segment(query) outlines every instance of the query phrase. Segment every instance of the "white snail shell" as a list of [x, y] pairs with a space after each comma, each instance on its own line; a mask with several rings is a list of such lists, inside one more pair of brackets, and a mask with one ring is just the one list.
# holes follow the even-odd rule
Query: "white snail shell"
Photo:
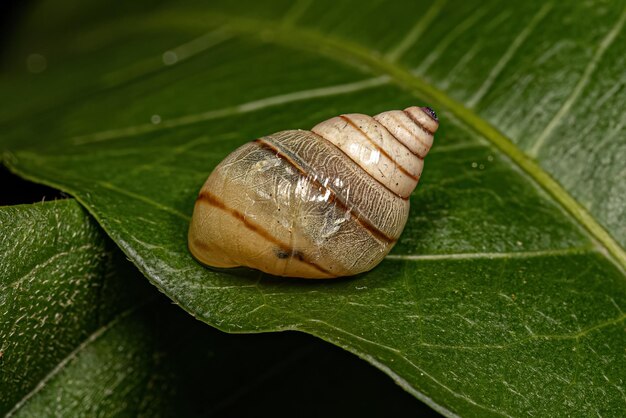
[[409, 210], [409, 196], [417, 185], [423, 166], [423, 160], [430, 148], [439, 123], [431, 108], [410, 107], [402, 111], [387, 111], [372, 117], [360, 114], [341, 115], [318, 124], [311, 131], [301, 130], [282, 131], [243, 145], [228, 156], [215, 168], [201, 189], [196, 201], [188, 237], [189, 248], [193, 256], [205, 265], [222, 268], [241, 266], [251, 267], [273, 275], [308, 278], [331, 278], [357, 274], [372, 269], [386, 256], [398, 239], [407, 221]]

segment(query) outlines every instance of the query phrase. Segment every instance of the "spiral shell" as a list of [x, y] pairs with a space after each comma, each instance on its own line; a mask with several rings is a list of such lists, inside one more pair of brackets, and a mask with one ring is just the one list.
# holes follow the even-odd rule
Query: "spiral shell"
[[190, 251], [195, 258], [205, 265], [222, 268], [248, 266], [274, 275], [307, 278], [331, 278], [357, 274], [371, 269], [379, 263], [396, 243], [407, 221], [409, 210], [409, 197], [417, 184], [423, 168], [423, 160], [431, 146], [439, 123], [431, 108], [410, 107], [402, 111], [387, 111], [372, 117], [360, 114], [347, 114], [332, 118], [317, 125], [311, 130], [290, 130], [263, 137], [240, 147], [224, 159], [213, 171], [201, 189], [196, 201], [188, 237]]

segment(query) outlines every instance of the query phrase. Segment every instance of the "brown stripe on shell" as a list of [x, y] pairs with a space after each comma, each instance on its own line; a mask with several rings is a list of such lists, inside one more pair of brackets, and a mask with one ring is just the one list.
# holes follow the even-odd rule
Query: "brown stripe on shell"
[[419, 177], [412, 174], [401, 165], [390, 155], [372, 139], [356, 124], [350, 118], [345, 115], [338, 116], [345, 121], [367, 139], [368, 142], [382, 154], [395, 164], [395, 166], [404, 174], [416, 181], [419, 181]]
[[329, 271], [309, 260], [299, 251], [295, 251], [280, 241], [261, 226], [247, 219], [244, 214], [235, 209], [229, 207], [215, 196], [202, 189], [195, 203], [202, 202], [218, 208], [239, 220], [245, 227], [261, 236], [266, 240], [274, 244], [287, 254], [298, 254], [298, 259], [323, 273], [332, 276], [338, 276], [334, 273]]
[[[422, 160], [425, 158], [420, 155], [414, 152], [407, 146], [403, 143], [394, 135], [391, 132], [385, 125], [376, 119], [374, 119], [377, 123], [379, 125], [384, 129], [386, 130], [389, 135], [393, 138], [409, 152], [418, 159]], [[423, 144], [420, 140], [419, 142]]]
[[328, 202], [333, 202], [343, 210], [350, 213], [351, 217], [360, 225], [371, 234], [382, 241], [390, 243], [395, 242], [396, 239], [385, 234], [368, 221], [357, 216], [352, 209], [345, 204], [339, 195], [331, 188], [325, 186], [314, 178], [310, 177], [305, 171], [305, 170], [288, 157], [282, 153], [276, 147], [262, 139], [257, 139], [256, 141], [259, 145], [271, 150], [276, 153], [276, 156], [284, 160], [299, 172], [303, 176], [309, 179], [313, 183], [325, 191], [330, 193]]
[[[429, 129], [426, 127], [419, 121], [415, 118], [413, 116], [410, 112], [408, 112], [405, 110], [401, 111], [406, 114], [418, 127], [428, 134], [432, 136], [434, 135], [434, 132]], [[431, 115], [427, 115], [432, 119], [435, 120]]]
[[[426, 144], [418, 137], [411, 134], [411, 130], [400, 120], [393, 115], [390, 115], [390, 118], [394, 120], [401, 128], [405, 130], [421, 144], [427, 148], [427, 152], [430, 147]], [[433, 135], [433, 134], [420, 124], [418, 123], [412, 118], [405, 111], [401, 111], [406, 114], [407, 114], [411, 121], [412, 121], [421, 129], [428, 134]], [[413, 154], [423, 161], [425, 154], [424, 156], [417, 154]]]

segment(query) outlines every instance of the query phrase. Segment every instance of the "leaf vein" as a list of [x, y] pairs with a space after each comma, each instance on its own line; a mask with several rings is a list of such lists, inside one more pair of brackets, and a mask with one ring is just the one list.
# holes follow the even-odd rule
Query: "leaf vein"
[[75, 358], [90, 345], [123, 319], [129, 316], [144, 305], [138, 305], [123, 311], [110, 321], [97, 329], [93, 332], [81, 343], [54, 367], [39, 383], [18, 402], [14, 406], [6, 415], [7, 418], [12, 416], [16, 413], [34, 396], [44, 388], [49, 381], [62, 371], [65, 366]]
[[568, 334], [529, 334], [528, 336], [509, 343], [499, 344], [469, 345], [457, 345], [433, 344], [425, 342], [419, 345], [431, 349], [471, 350], [500, 350], [507, 349], [533, 341], [540, 340], [579, 340], [585, 337], [591, 333], [613, 325], [617, 325], [626, 320], [626, 313], [619, 316], [580, 330], [574, 333]]
[[531, 156], [536, 157], [548, 138], [554, 130], [567, 115], [589, 82], [598, 65], [605, 53], [613, 43], [622, 29], [626, 20], [626, 7], [616, 23], [601, 41], [592, 58], [586, 67], [582, 75], [569, 96], [563, 103], [558, 111], [537, 138], [534, 144], [528, 152]]
[[447, 254], [429, 254], [407, 255], [391, 254], [385, 257], [388, 260], [426, 261], [434, 260], [456, 260], [479, 259], [498, 259], [521, 258], [527, 258], [568, 255], [577, 254], [583, 254], [592, 251], [593, 247], [574, 247], [570, 248], [532, 251], [507, 252], [489, 253], [469, 253]]
[[417, 42], [421, 36], [439, 14], [448, 0], [435, 0], [425, 14], [416, 22], [412, 28], [396, 47], [389, 51], [385, 56], [386, 59], [392, 62], [401, 58], [407, 50]]
[[66, 251], [55, 254], [44, 261], [39, 263], [33, 267], [26, 273], [20, 277], [15, 280], [0, 287], [0, 292], [10, 287], [18, 285], [42, 269], [47, 267], [59, 259], [69, 255], [91, 249], [97, 249], [98, 247], [92, 244], [87, 244], [77, 247], [72, 247]]
[[143, 202], [155, 207], [163, 211], [167, 212], [176, 216], [186, 221], [190, 220], [189, 216], [171, 207], [162, 204], [150, 198], [140, 194], [121, 188], [108, 182], [98, 181], [96, 183], [101, 186], [109, 190], [116, 192]]
[[473, 108], [482, 98], [488, 91], [494, 82], [529, 36], [553, 7], [553, 3], [545, 3], [533, 17], [530, 22], [515, 38], [503, 55], [496, 63], [483, 83], [474, 94], [467, 102], [468, 107]]

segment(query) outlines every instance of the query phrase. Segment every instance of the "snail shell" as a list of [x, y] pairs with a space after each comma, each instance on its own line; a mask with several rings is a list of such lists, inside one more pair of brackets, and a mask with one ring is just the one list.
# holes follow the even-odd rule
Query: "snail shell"
[[402, 111], [387, 111], [372, 117], [360, 114], [341, 115], [318, 124], [311, 131], [301, 130], [282, 131], [243, 145], [228, 156], [215, 168], [201, 189], [196, 201], [188, 237], [190, 251], [195, 258], [205, 265], [221, 268], [247, 266], [275, 275], [308, 278], [331, 278], [357, 274], [372, 269], [386, 256], [398, 239], [407, 221], [409, 210], [409, 196], [418, 183], [423, 167], [423, 160], [430, 148], [439, 123], [431, 108], [410, 107]]

